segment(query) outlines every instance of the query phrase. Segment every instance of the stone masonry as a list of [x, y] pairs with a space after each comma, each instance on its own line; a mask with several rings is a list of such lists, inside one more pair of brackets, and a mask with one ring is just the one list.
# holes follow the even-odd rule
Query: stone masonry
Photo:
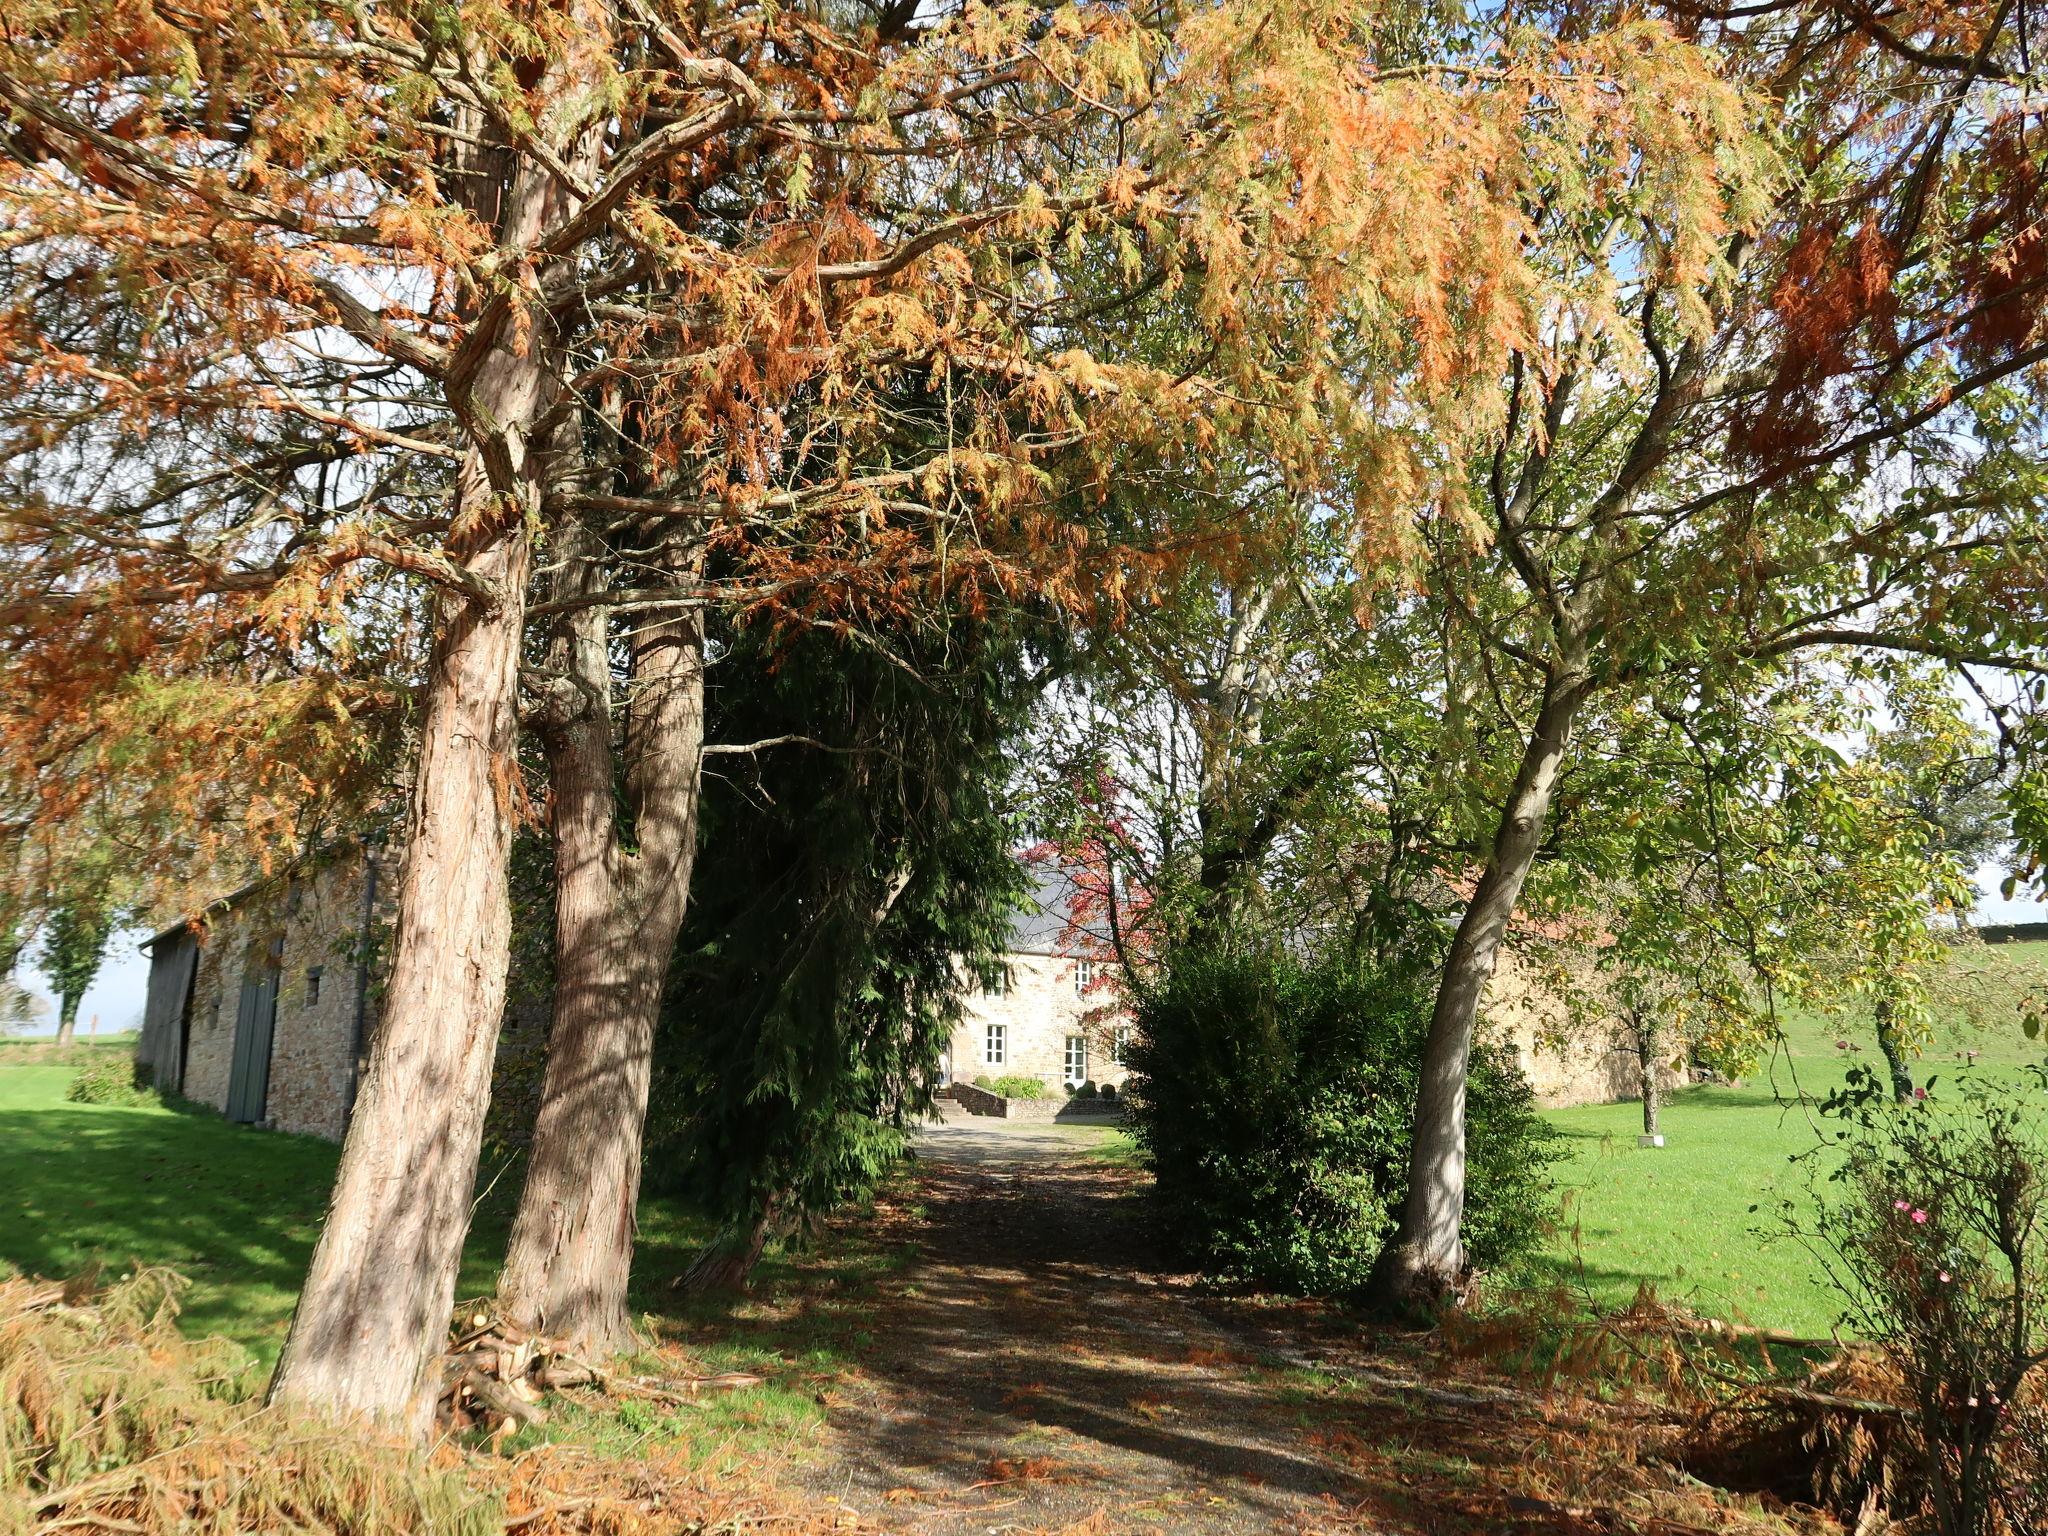
[[[291, 878], [260, 884], [230, 898], [206, 914], [187, 1018], [183, 1096], [216, 1109], [227, 1109], [240, 999], [245, 980], [275, 959], [279, 972], [263, 1125], [338, 1141], [344, 1131], [353, 1068], [363, 930], [364, 862], [360, 848], [346, 848], [315, 868]], [[381, 867], [377, 922], [387, 915], [393, 871]], [[376, 1022], [374, 997], [364, 1014], [366, 1029]]]
[[[1015, 952], [1004, 955], [1008, 982], [999, 992], [969, 991], [950, 1044], [951, 1078], [968, 1083], [979, 1077], [1025, 1076], [1037, 1079], [1057, 1091], [1070, 1082], [1123, 1085], [1128, 1070], [1116, 1059], [1119, 1030], [1128, 1030], [1128, 1020], [1117, 1008], [1107, 981], [1097, 978], [1082, 992], [1083, 961], [1061, 955]], [[1069, 1076], [1068, 1043], [1071, 1036], [1085, 1041], [1080, 1077]], [[991, 1061], [990, 1029], [1000, 1029], [1000, 1061]]]

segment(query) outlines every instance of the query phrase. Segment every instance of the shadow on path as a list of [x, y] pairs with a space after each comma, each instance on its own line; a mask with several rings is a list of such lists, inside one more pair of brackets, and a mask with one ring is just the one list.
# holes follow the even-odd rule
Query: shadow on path
[[1198, 1313], [1163, 1267], [1134, 1174], [1088, 1157], [1086, 1143], [1043, 1128], [937, 1128], [922, 1140], [916, 1204], [899, 1212], [923, 1258], [884, 1289], [858, 1384], [832, 1407], [829, 1457], [803, 1471], [804, 1481], [888, 1526], [935, 1533], [1064, 1527], [1098, 1513], [1098, 1527], [1229, 1532], [1297, 1528], [1296, 1516], [1331, 1499], [1353, 1504], [1365, 1489], [1306, 1443], [1299, 1410], [1277, 1399], [1243, 1342]]

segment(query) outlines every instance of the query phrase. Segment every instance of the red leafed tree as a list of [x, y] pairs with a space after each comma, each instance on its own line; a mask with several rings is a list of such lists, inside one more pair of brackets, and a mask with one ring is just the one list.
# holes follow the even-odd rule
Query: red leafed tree
[[[422, 1425], [466, 1223], [509, 951], [505, 852], [518, 815], [522, 672], [547, 731], [569, 924], [602, 957], [665, 955], [689, 877], [701, 605], [771, 606], [786, 622], [842, 623], [849, 602], [915, 604], [937, 584], [996, 600], [1019, 584], [1080, 604], [1105, 575], [1073, 507], [1129, 442], [1251, 440], [1308, 481], [1333, 454], [1384, 463], [1352, 365], [1363, 356], [1407, 382], [1446, 442], [1471, 438], [1500, 414], [1499, 382], [1472, 364], [1536, 328], [1551, 284], [1520, 188], [1539, 167], [1635, 144], [1597, 183], [1686, 189], [1664, 229], [1677, 272], [1701, 274], [1720, 228], [1734, 100], [1697, 52], [1644, 23], [1555, 41], [1525, 26], [1472, 30], [1340, 7], [1187, 11], [885, 4], [817, 8], [615, 0], [394, 4], [21, 0], [0, 30], [0, 333], [6, 780], [25, 818], [62, 815], [69, 771], [137, 771], [122, 742], [195, 743], [194, 715], [211, 715], [212, 755], [259, 781], [262, 814], [290, 818], [326, 774], [362, 760], [365, 722], [400, 715], [408, 726], [406, 846], [386, 1003], [323, 1230], [272, 1389], [279, 1397]], [[521, 1303], [609, 1334], [630, 1237], [649, 987], [601, 966], [567, 988], [574, 1018], [541, 1111], [552, 1141], [574, 1149], [599, 1114], [633, 1139], [605, 1136], [585, 1181], [544, 1180], [507, 1277]], [[1100, 317], [1105, 275], [1186, 306], [1175, 355], [1120, 358]], [[560, 1294], [526, 1248], [573, 1260], [595, 1299]]]

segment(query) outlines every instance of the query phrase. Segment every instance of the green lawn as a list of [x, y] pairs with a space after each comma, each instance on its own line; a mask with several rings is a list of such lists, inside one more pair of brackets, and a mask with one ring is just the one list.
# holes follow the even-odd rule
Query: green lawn
[[[0, 1268], [66, 1278], [98, 1265], [117, 1273], [136, 1263], [171, 1266], [192, 1281], [184, 1314], [188, 1333], [220, 1333], [242, 1344], [267, 1367], [280, 1347], [321, 1220], [340, 1149], [317, 1139], [253, 1130], [191, 1106], [118, 1107], [69, 1103], [63, 1092], [85, 1061], [133, 1052], [132, 1036], [79, 1045], [64, 1057], [48, 1044], [0, 1041]], [[770, 1252], [751, 1297], [679, 1308], [666, 1282], [685, 1268], [713, 1231], [705, 1218], [675, 1202], [649, 1198], [641, 1208], [634, 1302], [646, 1311], [664, 1313], [661, 1330], [721, 1368], [816, 1368], [857, 1341], [858, 1322], [825, 1307], [798, 1316], [781, 1302], [799, 1279], [825, 1268], [853, 1310], [865, 1285], [902, 1262], [902, 1254], [846, 1235], [807, 1255]], [[519, 1173], [487, 1158], [479, 1181], [484, 1193], [466, 1252], [460, 1295], [487, 1294], [503, 1252]]]
[[[226, 1334], [268, 1364], [280, 1347], [323, 1211], [339, 1149], [316, 1139], [252, 1131], [197, 1108], [99, 1106], [69, 1103], [63, 1093], [83, 1062], [97, 1055], [127, 1056], [133, 1039], [78, 1045], [68, 1061], [48, 1045], [0, 1043], [0, 1146], [5, 1148], [5, 1179], [0, 1184], [0, 1262], [37, 1276], [68, 1277], [96, 1264], [117, 1272], [137, 1263], [172, 1267], [192, 1281], [184, 1312], [189, 1332]], [[465, 1287], [485, 1279], [475, 1253]]]
[[[1882, 1064], [1866, 1028], [1794, 1016], [1786, 1020], [1784, 1044], [1757, 1077], [1738, 1087], [1699, 1087], [1680, 1092], [1661, 1114], [1665, 1149], [1638, 1149], [1641, 1106], [1630, 1103], [1552, 1111], [1546, 1116], [1567, 1138], [1568, 1158], [1557, 1167], [1563, 1231], [1553, 1263], [1605, 1305], [1624, 1301], [1647, 1279], [1668, 1299], [1682, 1300], [1711, 1315], [1809, 1335], [1826, 1335], [1840, 1314], [1839, 1299], [1821, 1284], [1808, 1254], [1778, 1233], [1782, 1201], [1807, 1202], [1811, 1165], [1791, 1158], [1818, 1145], [1820, 1121], [1814, 1103], [1842, 1082], [1851, 1063]], [[2042, 1053], [2015, 1025], [2002, 1021], [1976, 1028], [1953, 1022], [1938, 1031], [1915, 1075], [1942, 1083], [1965, 1071], [2004, 1073]], [[2018, 962], [2048, 977], [2048, 944], [2002, 946], [2001, 962]], [[1844, 1052], [1835, 1042], [1844, 1038], [1862, 1049]], [[1974, 1066], [1961, 1059], [1972, 1048], [1980, 1053]]]
[[[132, 1041], [116, 1038], [79, 1046], [64, 1060], [48, 1045], [0, 1043], [0, 1264], [51, 1277], [139, 1263], [171, 1265], [192, 1280], [186, 1315], [191, 1330], [226, 1334], [267, 1364], [279, 1349], [332, 1179], [338, 1149], [317, 1140], [249, 1130], [195, 1108], [87, 1106], [65, 1102], [64, 1090], [84, 1060], [131, 1051]], [[1663, 1113], [1666, 1149], [1637, 1149], [1640, 1109], [1632, 1103], [1553, 1111], [1548, 1117], [1566, 1137], [1567, 1156], [1557, 1169], [1563, 1232], [1550, 1263], [1606, 1305], [1625, 1301], [1642, 1281], [1712, 1314], [1813, 1335], [1827, 1332], [1839, 1311], [1803, 1250], [1773, 1233], [1780, 1201], [1805, 1197], [1809, 1173], [1790, 1159], [1818, 1141], [1813, 1101], [1840, 1082], [1849, 1062], [1877, 1059], [1865, 1031], [1792, 1017], [1781, 1049], [1757, 1079], [1736, 1088], [1706, 1087], [1681, 1092]], [[751, 1298], [679, 1309], [667, 1287], [710, 1233], [702, 1218], [670, 1201], [643, 1202], [635, 1305], [661, 1316], [662, 1332], [721, 1365], [827, 1375], [861, 1352], [860, 1299], [903, 1255], [864, 1235], [857, 1215], [838, 1225], [832, 1239], [811, 1254], [771, 1255]], [[2008, 1072], [2039, 1052], [2012, 1026], [1945, 1030], [1930, 1047], [1920, 1073]], [[464, 1296], [488, 1292], [503, 1245], [518, 1171], [490, 1165], [460, 1284]], [[1091, 1157], [1127, 1164], [1135, 1151], [1122, 1133], [1088, 1128], [1072, 1137]], [[2048, 944], [2006, 947], [2001, 964], [2017, 959], [2048, 976]], [[823, 1272], [842, 1306], [814, 1307], [797, 1299]], [[1848, 1036], [1863, 1049], [1844, 1053], [1833, 1042]], [[1958, 1059], [1967, 1048], [1981, 1052], [1973, 1068]]]

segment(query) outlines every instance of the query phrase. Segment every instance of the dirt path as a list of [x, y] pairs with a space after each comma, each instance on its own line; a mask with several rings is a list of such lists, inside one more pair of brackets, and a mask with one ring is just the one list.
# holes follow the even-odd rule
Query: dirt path
[[827, 1458], [805, 1470], [804, 1483], [888, 1527], [935, 1533], [1059, 1529], [1095, 1516], [1098, 1529], [1240, 1532], [1290, 1528], [1329, 1497], [1352, 1504], [1364, 1490], [1304, 1441], [1300, 1417], [1250, 1378], [1254, 1358], [1241, 1339], [1199, 1314], [1157, 1267], [1131, 1175], [1087, 1155], [1087, 1143], [1055, 1128], [950, 1129], [926, 1137], [916, 1227], [924, 1259], [886, 1287], [858, 1388], [833, 1406]]
[[1298, 1536], [1710, 1536], [1817, 1528], [1709, 1489], [1663, 1460], [1679, 1437], [1679, 1420], [1652, 1404], [1611, 1399], [1597, 1380], [1546, 1390], [1499, 1373], [1434, 1338], [1383, 1332], [1316, 1304], [1216, 1297], [1162, 1267], [1136, 1173], [1090, 1154], [1104, 1139], [1064, 1128], [983, 1127], [968, 1121], [926, 1135], [918, 1175], [876, 1214], [888, 1240], [914, 1249], [917, 1259], [882, 1281], [863, 1306], [859, 1370], [832, 1387], [823, 1439], [787, 1468], [802, 1489], [845, 1510], [849, 1526], [952, 1536], [1294, 1533]]

